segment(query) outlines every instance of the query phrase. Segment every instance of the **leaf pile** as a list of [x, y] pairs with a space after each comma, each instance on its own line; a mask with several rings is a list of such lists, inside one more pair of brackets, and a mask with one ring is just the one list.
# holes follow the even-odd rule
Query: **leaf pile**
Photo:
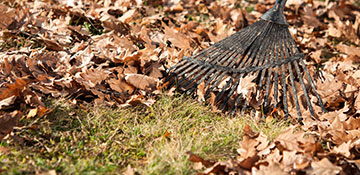
[[[124, 0], [118, 1], [108, 0], [96, 1], [74, 0], [61, 1], [23, 0], [4, 0], [0, 5], [0, 141], [8, 136], [21, 118], [29, 118], [40, 117], [52, 111], [44, 106], [44, 98], [67, 98], [71, 103], [79, 105], [88, 102], [123, 107], [140, 104], [151, 105], [161, 93], [166, 69], [175, 64], [185, 55], [189, 56], [230, 35], [256, 21], [264, 12], [272, 7], [274, 0], [260, 0], [252, 2], [231, 0], [214, 1], [210, 0]], [[269, 143], [263, 134], [252, 132], [250, 128], [246, 128], [245, 135], [238, 149], [238, 158], [225, 162], [210, 162], [192, 154], [189, 159], [207, 168], [202, 174], [217, 174], [235, 172], [239, 174], [284, 173], [316, 174], [359, 173], [359, 134], [360, 98], [359, 94], [360, 80], [360, 4], [355, 0], [341, 1], [323, 0], [310, 0], [306, 1], [288, 0], [285, 10], [290, 30], [301, 51], [305, 53], [308, 67], [315, 80], [317, 89], [329, 112], [313, 118], [304, 110], [304, 126], [290, 126], [288, 130]], [[237, 91], [247, 91], [251, 84], [244, 78], [243, 87]], [[200, 87], [197, 94], [201, 100], [203, 94]], [[289, 114], [297, 115], [294, 108]]]
[[[189, 55], [233, 33], [235, 29], [239, 29], [245, 26], [247, 22], [241, 9], [232, 7], [231, 16], [223, 9], [221, 13], [216, 12], [228, 4], [194, 1], [183, 2], [177, 1], [163, 1], [155, 0], [147, 1], [137, 0], [113, 1], [109, 0], [101, 1], [86, 1], [80, 0], [54, 1], [6, 0], [0, 4], [1, 31], [0, 50], [0, 115], [5, 116], [0, 118], [0, 126], [7, 125], [12, 121], [10, 126], [16, 126], [19, 118], [29, 118], [40, 117], [52, 111], [46, 108], [43, 102], [44, 98], [67, 98], [73, 104], [80, 104], [90, 102], [112, 106], [124, 107], [139, 104], [150, 105], [155, 102], [155, 97], [160, 94], [163, 86], [164, 71], [169, 67], [175, 64], [185, 55]], [[2, 130], [4, 136], [10, 133], [13, 127]]]
[[360, 119], [351, 119], [342, 123], [338, 117], [328, 127], [328, 122], [319, 122], [318, 129], [295, 126], [291, 126], [278, 135], [271, 143], [263, 133], [255, 133], [247, 124], [244, 128], [244, 135], [237, 151], [238, 155], [236, 159], [229, 160], [224, 162], [214, 162], [203, 159], [196, 154], [190, 153], [190, 161], [194, 162], [193, 167], [197, 169], [207, 168], [200, 174], [259, 174], [263, 175], [268, 174], [272, 175], [293, 174], [312, 174], [316, 175], [345, 174], [358, 174], [360, 163], [359, 155], [360, 141], [359, 135]]

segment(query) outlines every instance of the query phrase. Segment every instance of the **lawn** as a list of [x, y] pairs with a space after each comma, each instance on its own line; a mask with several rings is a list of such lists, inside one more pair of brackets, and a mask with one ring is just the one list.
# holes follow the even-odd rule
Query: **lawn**
[[236, 156], [236, 149], [243, 134], [242, 128], [247, 124], [257, 131], [261, 131], [267, 135], [269, 139], [273, 138], [289, 124], [285, 121], [258, 122], [248, 116], [233, 116], [212, 112], [210, 107], [191, 98], [182, 96], [170, 97], [163, 95], [152, 107], [141, 106], [122, 109], [91, 105], [85, 106], [74, 106], [66, 100], [47, 100], [46, 105], [53, 110], [50, 114], [37, 120], [21, 120], [23, 126], [30, 129], [16, 128], [12, 140], [4, 140], [1, 144], [0, 169], [9, 174], [31, 174], [55, 170], [59, 174], [118, 174], [126, 170], [129, 165], [137, 172], [141, 174], [192, 174], [196, 172], [192, 168], [186, 152], [190, 151], [212, 160], [226, 160]]

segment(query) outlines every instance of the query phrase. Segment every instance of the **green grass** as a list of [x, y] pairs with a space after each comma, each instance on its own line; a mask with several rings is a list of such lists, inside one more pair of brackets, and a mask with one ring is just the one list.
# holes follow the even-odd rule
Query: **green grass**
[[[191, 151], [207, 159], [214, 160], [225, 160], [235, 156], [238, 145], [243, 134], [242, 130], [246, 123], [258, 131], [262, 131], [272, 139], [283, 129], [287, 126], [287, 122], [280, 122], [260, 123], [246, 116], [229, 117], [225, 115], [212, 112], [210, 108], [194, 100], [183, 97], [165, 97], [158, 100], [156, 104], [151, 107], [135, 107], [124, 109], [111, 108], [99, 106], [89, 106], [87, 110], [81, 109], [68, 104], [64, 101], [52, 100], [48, 102], [48, 106], [54, 110], [51, 114], [40, 119], [32, 129], [21, 129], [15, 130], [15, 138], [4, 142], [0, 144], [10, 149], [9, 154], [0, 153], [0, 172], [3, 171], [7, 174], [32, 174], [43, 171], [55, 169], [58, 174], [118, 174], [124, 171], [129, 164], [140, 174], [195, 174], [194, 170], [191, 169], [186, 152]], [[24, 127], [33, 121], [23, 120]]]

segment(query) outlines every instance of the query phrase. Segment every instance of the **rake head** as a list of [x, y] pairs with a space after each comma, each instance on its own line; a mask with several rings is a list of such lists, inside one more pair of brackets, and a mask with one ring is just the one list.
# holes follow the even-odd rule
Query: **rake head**
[[[233, 113], [240, 109], [243, 111], [256, 101], [257, 104], [261, 103], [265, 115], [272, 109], [282, 108], [286, 119], [289, 113], [289, 105], [296, 108], [299, 121], [302, 120], [301, 113], [302, 110], [309, 110], [312, 116], [316, 115], [312, 106], [309, 94], [317, 97], [317, 103], [325, 113], [325, 108], [319, 95], [317, 94], [315, 85], [303, 60], [304, 54], [300, 53], [290, 33], [284, 16], [282, 12], [285, 4], [287, 0], [277, 0], [273, 8], [263, 15], [259, 21], [222, 40], [190, 57], [183, 57], [181, 61], [176, 65], [167, 70], [168, 74], [166, 81], [169, 82], [169, 87], [176, 85], [178, 89], [189, 94], [194, 92], [201, 83], [204, 87], [205, 93], [204, 97], [208, 98], [211, 92], [215, 94], [215, 103], [219, 105], [221, 110], [231, 111]], [[255, 90], [251, 92], [241, 90], [244, 86], [242, 82], [247, 77], [253, 77], [252, 82], [256, 84]]]

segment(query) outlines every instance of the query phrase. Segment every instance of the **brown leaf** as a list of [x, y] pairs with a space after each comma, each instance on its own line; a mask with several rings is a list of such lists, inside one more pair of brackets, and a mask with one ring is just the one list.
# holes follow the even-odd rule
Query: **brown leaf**
[[19, 120], [22, 116], [22, 113], [19, 111], [14, 111], [14, 112], [2, 114], [0, 117], [0, 141], [8, 134], [12, 131], [14, 126], [17, 126], [17, 124]]
[[48, 171], [43, 171], [37, 174], [38, 175], [56, 175], [56, 173], [57, 175], [56, 170], [46, 170]]
[[137, 88], [144, 90], [147, 90], [156, 89], [157, 83], [157, 79], [144, 75], [140, 74], [125, 74], [126, 76], [125, 78], [126, 82], [132, 85]]
[[204, 91], [205, 86], [205, 82], [201, 82], [197, 87], [197, 95], [199, 103], [201, 101], [205, 101], [205, 96], [204, 98], [205, 93], [205, 89]]
[[259, 170], [255, 168], [252, 169], [253, 174], [260, 175], [285, 175], [289, 174], [282, 170], [282, 168], [280, 166], [280, 164], [276, 162], [272, 162], [270, 165], [266, 166], [261, 166], [260, 165]]
[[179, 48], [181, 48], [186, 49], [191, 48], [190, 43], [190, 39], [185, 35], [181, 33], [176, 30], [171, 28], [164, 24], [163, 25], [165, 34], [164, 37], [168, 40], [175, 46]]
[[305, 24], [309, 25], [307, 26], [318, 27], [322, 25], [322, 23], [315, 17], [317, 16], [314, 12], [313, 8], [308, 5], [304, 7], [304, 14], [301, 16]]
[[326, 158], [321, 159], [323, 160], [317, 161], [313, 161], [311, 164], [312, 169], [307, 170], [307, 174], [308, 173], [311, 175], [334, 175], [338, 174], [341, 170], [341, 167], [334, 165]]
[[125, 175], [135, 175], [134, 169], [130, 166], [132, 165], [128, 165], [124, 173], [122, 174]]
[[240, 167], [245, 169], [247, 170], [251, 170], [252, 167], [254, 167], [255, 163], [261, 158], [257, 155], [252, 156], [254, 157], [250, 157], [245, 159], [239, 163], [239, 165]]
[[19, 96], [21, 91], [23, 91], [26, 85], [27, 86], [29, 82], [30, 81], [26, 78], [17, 78], [15, 83], [13, 83], [7, 86], [6, 89], [2, 90], [2, 92], [0, 94], [0, 100], [3, 100], [9, 97], [14, 96]]
[[28, 114], [26, 118], [29, 119], [35, 117], [38, 111], [38, 109], [36, 108], [32, 109], [31, 109]]
[[196, 162], [200, 162], [203, 166], [208, 167], [210, 167], [214, 165], [214, 162], [208, 161], [209, 160], [204, 160], [204, 159], [197, 155], [192, 153], [192, 152], [191, 153], [190, 151], [186, 153], [191, 157], [189, 157], [189, 161], [196, 163]]
[[239, 155], [238, 159], [241, 161], [247, 158], [252, 157], [257, 153], [256, 147], [259, 143], [260, 142], [254, 139], [250, 139], [249, 137], [244, 136], [242, 142], [241, 140], [240, 145], [237, 151]]
[[134, 9], [130, 9], [132, 10], [129, 10], [122, 15], [119, 19], [121, 22], [126, 23], [130, 23], [128, 22], [132, 21], [133, 17], [136, 13], [136, 10]]
[[349, 55], [359, 56], [360, 54], [360, 49], [359, 47], [349, 46], [348, 46], [344, 44], [338, 44], [336, 47], [336, 49]]
[[58, 43], [55, 41], [49, 39], [43, 38], [39, 38], [38, 41], [44, 43], [47, 49], [53, 51], [62, 51], [64, 50], [62, 46]]
[[250, 95], [253, 90], [256, 86], [257, 85], [253, 82], [252, 81], [256, 78], [255, 75], [251, 75], [253, 76], [247, 76], [243, 78], [242, 77], [237, 88], [237, 93], [239, 94], [243, 94], [248, 100], [251, 99]]
[[0, 109], [4, 109], [4, 108], [8, 107], [13, 104], [16, 98], [16, 96], [14, 95], [12, 96], [11, 96], [0, 101]]
[[351, 140], [347, 141], [349, 142], [345, 142], [338, 146], [335, 146], [331, 151], [331, 152], [342, 155], [346, 157], [348, 157], [352, 154], [350, 153], [351, 145]]
[[123, 77], [123, 76], [119, 74], [118, 77], [118, 79], [110, 79], [107, 81], [111, 89], [112, 89], [120, 93], [134, 94], [133, 93], [135, 89], [133, 85], [132, 87], [132, 85], [127, 83]]
[[149, 65], [151, 66], [146, 67], [145, 71], [144, 69], [144, 74], [149, 75], [147, 76], [152, 77], [158, 79], [163, 77], [163, 75], [161, 71], [165, 70], [164, 69], [163, 67], [160, 63], [156, 62], [154, 62]]

